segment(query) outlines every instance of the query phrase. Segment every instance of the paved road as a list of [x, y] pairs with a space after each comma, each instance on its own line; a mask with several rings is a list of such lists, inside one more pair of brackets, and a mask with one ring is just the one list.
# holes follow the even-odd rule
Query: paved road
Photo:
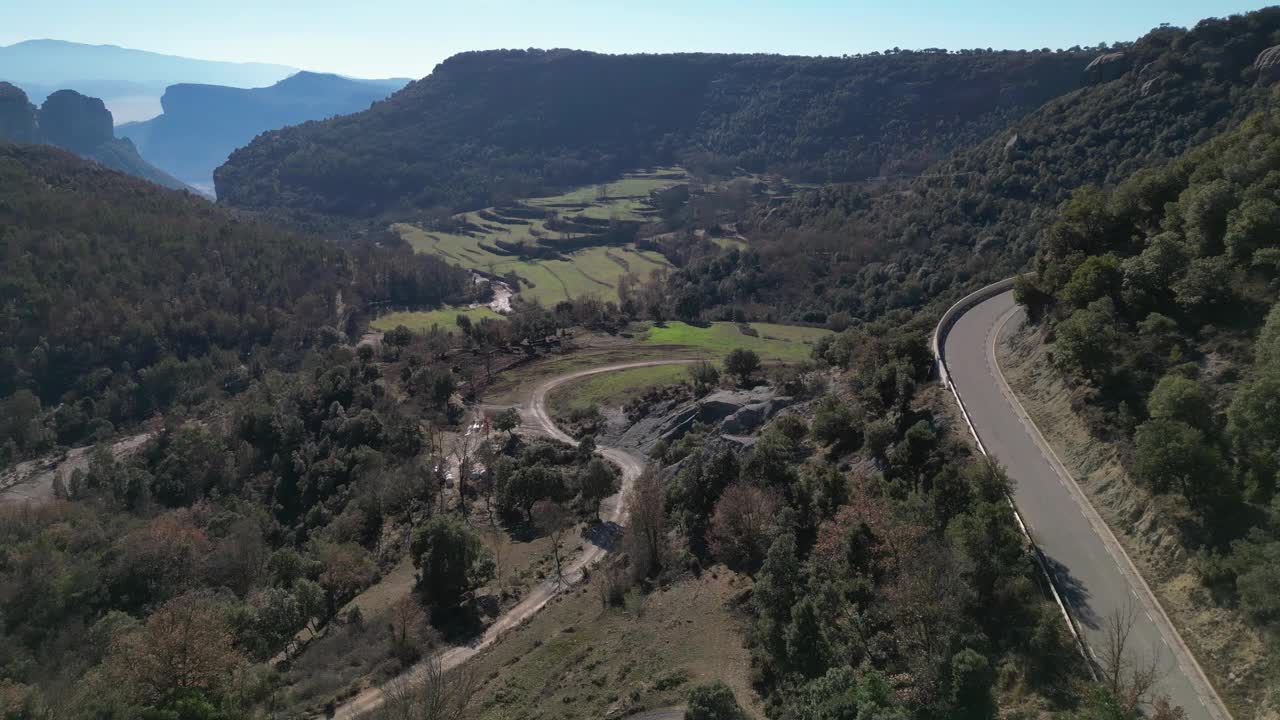
[[1106, 620], [1114, 612], [1131, 608], [1136, 619], [1131, 640], [1138, 657], [1157, 654], [1165, 671], [1157, 690], [1185, 709], [1189, 720], [1225, 720], [1230, 717], [1116, 540], [1017, 403], [999, 371], [994, 352], [996, 338], [1014, 330], [1025, 318], [1007, 291], [974, 306], [958, 318], [942, 345], [947, 368], [985, 449], [1004, 466], [1016, 484], [1015, 503], [1058, 579], [1059, 589], [1077, 621], [1086, 644], [1100, 652], [1104, 645]]
[[[468, 645], [451, 647], [437, 654], [441, 667], [445, 670], [456, 668], [532, 617], [565, 588], [580, 582], [584, 576], [584, 571], [604, 557], [607, 549], [596, 545], [591, 545], [564, 567], [564, 581], [547, 580], [534, 587], [524, 599], [501, 617], [478, 638]], [[567, 382], [590, 375], [638, 367], [686, 362], [665, 360], [616, 364], [569, 373], [544, 381], [534, 389], [530, 401], [520, 408], [524, 431], [547, 436], [572, 444], [577, 443], [553, 422], [546, 406], [546, 398], [552, 389]], [[643, 469], [644, 460], [624, 450], [605, 446], [597, 446], [597, 452], [618, 464], [623, 470], [622, 486], [619, 494], [605, 501], [602, 509], [605, 523], [621, 524], [625, 517], [625, 500], [632, 484]], [[384, 700], [383, 687], [373, 687], [366, 690], [337, 708], [334, 718], [349, 720], [379, 708]], [[422, 677], [427, 667], [420, 663], [396, 680], [415, 680]], [[655, 720], [667, 715], [654, 715]]]

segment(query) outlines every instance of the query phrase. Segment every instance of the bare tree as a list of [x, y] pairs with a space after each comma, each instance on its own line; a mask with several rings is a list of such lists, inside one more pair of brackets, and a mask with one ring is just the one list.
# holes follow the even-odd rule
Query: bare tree
[[754, 575], [763, 562], [771, 540], [769, 529], [774, 522], [779, 508], [779, 501], [774, 495], [748, 483], [736, 483], [726, 488], [716, 504], [709, 534], [713, 553], [729, 567]]
[[631, 586], [631, 579], [628, 569], [618, 562], [618, 558], [611, 558], [592, 572], [591, 582], [597, 593], [603, 607], [622, 604], [627, 591]]
[[649, 577], [661, 569], [666, 539], [664, 492], [660, 480], [651, 468], [646, 468], [636, 480], [628, 499], [630, 511], [630, 523], [625, 540], [625, 547], [630, 557], [634, 575], [638, 580]]
[[508, 547], [504, 537], [504, 531], [491, 514], [491, 523], [483, 529], [486, 542], [491, 552], [494, 564], [494, 576], [500, 593], [505, 591], [505, 582], [504, 565]]
[[407, 594], [391, 606], [389, 625], [392, 642], [392, 652], [403, 665], [409, 665], [421, 658], [422, 648], [430, 642], [430, 627], [428, 623], [428, 616], [415, 595]]
[[1123, 607], [1112, 612], [1106, 620], [1103, 644], [1097, 654], [1100, 676], [1104, 685], [1113, 695], [1127, 714], [1136, 715], [1142, 707], [1152, 705], [1157, 699], [1152, 696], [1152, 690], [1163, 675], [1160, 653], [1154, 648], [1144, 653], [1132, 647], [1132, 631], [1137, 619], [1139, 610], [1133, 600], [1128, 600]]
[[384, 686], [384, 703], [374, 716], [375, 720], [460, 720], [479, 686], [478, 676], [473, 666], [464, 665], [452, 671], [444, 670], [437, 656], [432, 656], [419, 664], [414, 672], [393, 679]]
[[472, 456], [474, 448], [475, 436], [465, 431], [455, 436], [452, 445], [451, 455], [455, 461], [457, 469], [457, 482], [459, 510], [465, 517], [467, 510], [467, 498], [468, 486], [472, 470]]
[[573, 525], [573, 519], [568, 510], [560, 503], [550, 500], [539, 500], [532, 506], [531, 514], [535, 525], [551, 539], [557, 581], [563, 581], [561, 558], [561, 552], [564, 535]]
[[470, 478], [474, 489], [485, 500], [485, 510], [491, 524], [496, 524], [497, 520], [495, 512], [495, 498], [496, 486], [493, 467], [499, 456], [493, 447], [488, 437], [489, 422], [485, 421], [485, 439], [479, 442], [473, 454], [473, 465], [472, 470], [474, 477]]

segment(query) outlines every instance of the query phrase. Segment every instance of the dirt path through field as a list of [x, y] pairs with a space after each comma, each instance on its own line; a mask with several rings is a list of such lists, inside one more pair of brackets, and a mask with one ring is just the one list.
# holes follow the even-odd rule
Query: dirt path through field
[[[471, 643], [442, 650], [436, 657], [444, 670], [457, 667], [497, 641], [537, 613], [561, 591], [582, 581], [586, 570], [603, 558], [608, 550], [604, 546], [592, 544], [565, 566], [563, 581], [549, 579], [535, 586], [523, 600], [502, 616]], [[529, 400], [519, 406], [523, 422], [522, 431], [529, 434], [541, 435], [572, 444], [577, 442], [554, 423], [546, 404], [548, 393], [562, 384], [587, 376], [639, 367], [693, 362], [689, 360], [657, 360], [615, 364], [575, 371], [544, 380], [535, 386]], [[623, 472], [621, 492], [603, 502], [602, 513], [606, 524], [621, 525], [626, 517], [625, 500], [633, 483], [643, 470], [644, 459], [619, 448], [597, 446], [597, 452], [619, 466]], [[376, 709], [384, 702], [384, 687], [374, 687], [366, 690], [340, 706], [332, 717], [344, 720], [352, 719]], [[395, 681], [417, 680], [425, 675], [426, 665], [419, 663]]]

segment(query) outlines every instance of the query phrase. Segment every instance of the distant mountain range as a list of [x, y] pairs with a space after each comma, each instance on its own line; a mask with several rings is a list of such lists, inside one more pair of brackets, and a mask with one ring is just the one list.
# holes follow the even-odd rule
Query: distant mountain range
[[175, 189], [190, 189], [182, 182], [146, 162], [139, 154], [131, 140], [114, 137], [112, 115], [101, 99], [86, 96], [71, 90], [60, 90], [50, 95], [39, 108], [32, 104], [23, 90], [7, 82], [0, 82], [0, 141], [6, 140], [18, 143], [56, 145], [108, 167]]
[[267, 87], [246, 89], [216, 85], [186, 83], [169, 86], [162, 97], [163, 114], [148, 121], [127, 123], [117, 128], [121, 135], [132, 140], [144, 158], [183, 181], [209, 193], [213, 190], [213, 170], [224, 162], [233, 150], [247, 144], [262, 132], [364, 110], [404, 86], [408, 79], [358, 80], [331, 74], [300, 72]]
[[73, 89], [83, 94], [102, 99], [119, 123], [149, 119], [161, 112], [160, 97], [168, 86], [180, 83], [202, 83], [245, 88], [269, 85], [298, 72], [298, 68], [260, 63], [241, 63], [201, 60], [106, 45], [92, 45], [47, 39], [37, 39], [0, 47], [0, 77], [24, 89], [31, 99], [40, 103], [50, 94], [61, 89]]

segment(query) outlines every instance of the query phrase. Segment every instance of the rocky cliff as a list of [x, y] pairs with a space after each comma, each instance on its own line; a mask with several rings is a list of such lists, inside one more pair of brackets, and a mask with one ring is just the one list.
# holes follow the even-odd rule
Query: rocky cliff
[[57, 145], [82, 155], [92, 153], [97, 147], [114, 139], [112, 116], [101, 99], [88, 97], [71, 90], [59, 90], [48, 97], [40, 109], [38, 120], [41, 133], [45, 142]]
[[235, 148], [248, 144], [260, 133], [312, 120], [319, 120], [363, 110], [403, 86], [406, 81], [388, 80], [355, 80], [329, 74], [300, 72], [269, 87], [248, 89], [200, 84], [176, 84], [167, 88], [162, 98], [163, 114], [146, 122], [128, 123], [118, 129], [121, 135], [134, 141], [144, 158], [187, 183], [212, 190], [214, 169], [225, 161]]
[[71, 90], [62, 90], [52, 93], [40, 108], [36, 108], [21, 89], [7, 82], [0, 82], [0, 140], [26, 144], [44, 143], [59, 146], [111, 168], [149, 180], [163, 186], [176, 189], [188, 189], [185, 184], [143, 160], [130, 140], [114, 138], [112, 116], [101, 99], [88, 97]]
[[30, 104], [27, 96], [21, 89], [6, 82], [0, 82], [0, 138], [22, 143], [33, 143], [38, 141], [38, 126], [36, 120], [36, 108]]

